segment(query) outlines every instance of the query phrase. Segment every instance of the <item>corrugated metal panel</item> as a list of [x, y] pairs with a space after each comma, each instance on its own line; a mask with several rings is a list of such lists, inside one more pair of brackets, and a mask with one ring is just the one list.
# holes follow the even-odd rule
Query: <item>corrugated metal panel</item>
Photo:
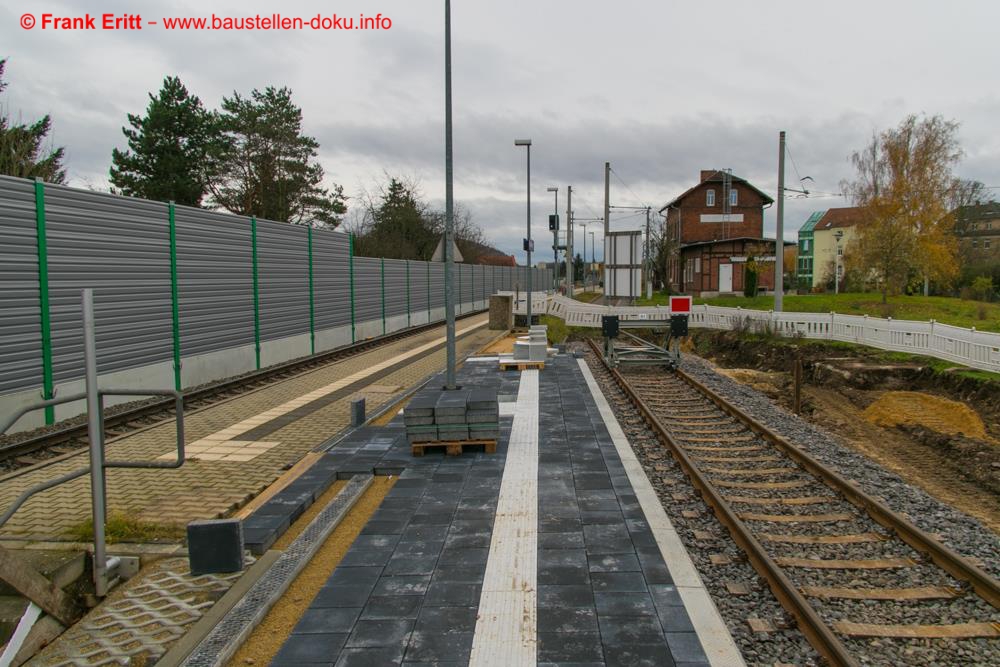
[[461, 272], [461, 292], [460, 301], [464, 304], [471, 304], [473, 298], [474, 278], [472, 265], [468, 264], [459, 264], [458, 267]]
[[0, 321], [3, 325], [0, 334], [0, 394], [42, 385], [40, 314], [34, 190], [31, 181], [0, 176]]
[[432, 262], [430, 266], [431, 274], [431, 309], [442, 308], [445, 306], [444, 289], [444, 264]]
[[381, 286], [381, 264], [379, 258], [355, 257], [354, 262], [355, 310], [357, 323], [382, 319]]
[[425, 313], [428, 308], [428, 279], [427, 281], [429, 263], [421, 261], [410, 261], [410, 268], [411, 294], [411, 311], [414, 313]]
[[254, 343], [251, 225], [249, 218], [178, 206], [176, 213], [181, 352], [184, 357]]
[[172, 343], [168, 213], [166, 204], [50, 185], [45, 186], [52, 313], [54, 379], [60, 382], [83, 374], [83, 347], [81, 335], [80, 290], [87, 286], [94, 289], [95, 313], [99, 371], [106, 372], [140, 366], [171, 359]]
[[313, 233], [313, 259], [316, 329], [321, 330], [341, 326], [349, 326], [351, 321], [350, 302], [349, 249], [349, 238], [347, 234], [333, 231], [315, 229]]
[[257, 219], [258, 266], [261, 340], [271, 340], [309, 332], [308, 231], [306, 227], [291, 224]]
[[386, 315], [388, 317], [406, 314], [407, 310], [407, 262], [402, 260], [384, 259], [385, 275]]

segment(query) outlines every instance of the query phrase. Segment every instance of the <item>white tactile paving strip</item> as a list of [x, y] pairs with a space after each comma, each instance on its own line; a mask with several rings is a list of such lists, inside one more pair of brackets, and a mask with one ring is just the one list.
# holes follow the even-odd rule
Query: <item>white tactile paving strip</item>
[[578, 364], [610, 434], [634, 491], [672, 578], [708, 659], [711, 665], [721, 667], [745, 667], [745, 662], [676, 531], [665, 512], [646, 474], [634, 453], [612, 410], [583, 358], [578, 360]]
[[535, 665], [537, 657], [536, 602], [538, 523], [538, 425], [539, 419], [538, 396], [539, 379], [537, 369], [521, 372], [519, 388], [505, 467], [503, 473], [469, 665], [476, 667], [507, 667]]
[[[420, 355], [444, 342], [446, 338], [440, 337], [399, 355], [376, 364], [239, 422], [187, 445], [185, 454], [188, 459], [196, 458], [204, 460], [238, 461], [243, 462], [251, 460], [281, 443], [238, 440], [239, 436], [282, 416], [403, 361]], [[486, 326], [488, 322], [484, 321], [456, 331], [457, 337]], [[169, 453], [157, 458], [164, 460], [173, 458], [175, 454]]]

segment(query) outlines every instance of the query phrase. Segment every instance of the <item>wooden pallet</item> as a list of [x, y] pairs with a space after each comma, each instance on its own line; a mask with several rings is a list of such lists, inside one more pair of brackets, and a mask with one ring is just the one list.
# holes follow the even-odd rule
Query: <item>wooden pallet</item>
[[465, 447], [473, 445], [478, 446], [483, 446], [485, 453], [491, 454], [496, 452], [496, 447], [497, 441], [494, 439], [473, 439], [475, 440], [435, 441], [428, 441], [413, 443], [411, 445], [413, 456], [423, 456], [426, 448], [441, 447], [445, 447], [447, 455], [454, 456], [461, 455]]
[[512, 360], [501, 360], [499, 363], [500, 370], [505, 370], [514, 369], [521, 371], [532, 369], [543, 370], [546, 362], [542, 361]]

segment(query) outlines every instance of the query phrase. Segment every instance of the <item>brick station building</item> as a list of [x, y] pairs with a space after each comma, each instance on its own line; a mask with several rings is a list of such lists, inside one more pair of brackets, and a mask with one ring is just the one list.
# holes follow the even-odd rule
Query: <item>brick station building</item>
[[661, 208], [660, 213], [664, 215], [668, 232], [677, 243], [678, 249], [668, 268], [671, 291], [706, 296], [743, 292], [746, 262], [750, 256], [758, 261], [758, 289], [774, 290], [775, 240], [763, 238], [763, 210], [773, 204], [773, 199], [744, 179], [722, 170], [702, 170], [699, 182]]

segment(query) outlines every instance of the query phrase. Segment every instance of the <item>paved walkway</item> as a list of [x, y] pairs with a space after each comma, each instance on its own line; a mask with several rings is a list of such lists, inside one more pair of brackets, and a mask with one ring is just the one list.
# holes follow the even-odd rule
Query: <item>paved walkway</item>
[[331, 451], [343, 471], [402, 470], [399, 480], [317, 596], [272, 664], [379, 665], [455, 664], [496, 665], [708, 665], [708, 661], [644, 513], [606, 423], [576, 358], [556, 357], [542, 371], [498, 372], [494, 363], [468, 361], [458, 374], [461, 385], [498, 387], [502, 400], [501, 435], [496, 454], [467, 453], [457, 457], [429, 454], [420, 458], [411, 457], [399, 416], [388, 427], [361, 429]]
[[[444, 367], [444, 327], [438, 327], [194, 413], [185, 419], [187, 442], [194, 445], [184, 466], [176, 470], [140, 470], [118, 469], [107, 471], [109, 510], [159, 524], [186, 524], [189, 520], [222, 516], [236, 509], [278, 477], [287, 466], [349, 425], [350, 400], [364, 394], [369, 411], [394, 399], [410, 387]], [[0, 531], [3, 539], [70, 540], [68, 533], [90, 518], [90, 482], [84, 477], [47, 491], [29, 501]], [[168, 456], [175, 449], [173, 422], [108, 441], [107, 458], [119, 460], [151, 460]], [[7, 507], [26, 487], [85, 466], [87, 458], [78, 455], [44, 467], [17, 472], [0, 479], [0, 507]], [[471, 354], [497, 335], [485, 328], [486, 314], [459, 321], [457, 350], [460, 357]]]

